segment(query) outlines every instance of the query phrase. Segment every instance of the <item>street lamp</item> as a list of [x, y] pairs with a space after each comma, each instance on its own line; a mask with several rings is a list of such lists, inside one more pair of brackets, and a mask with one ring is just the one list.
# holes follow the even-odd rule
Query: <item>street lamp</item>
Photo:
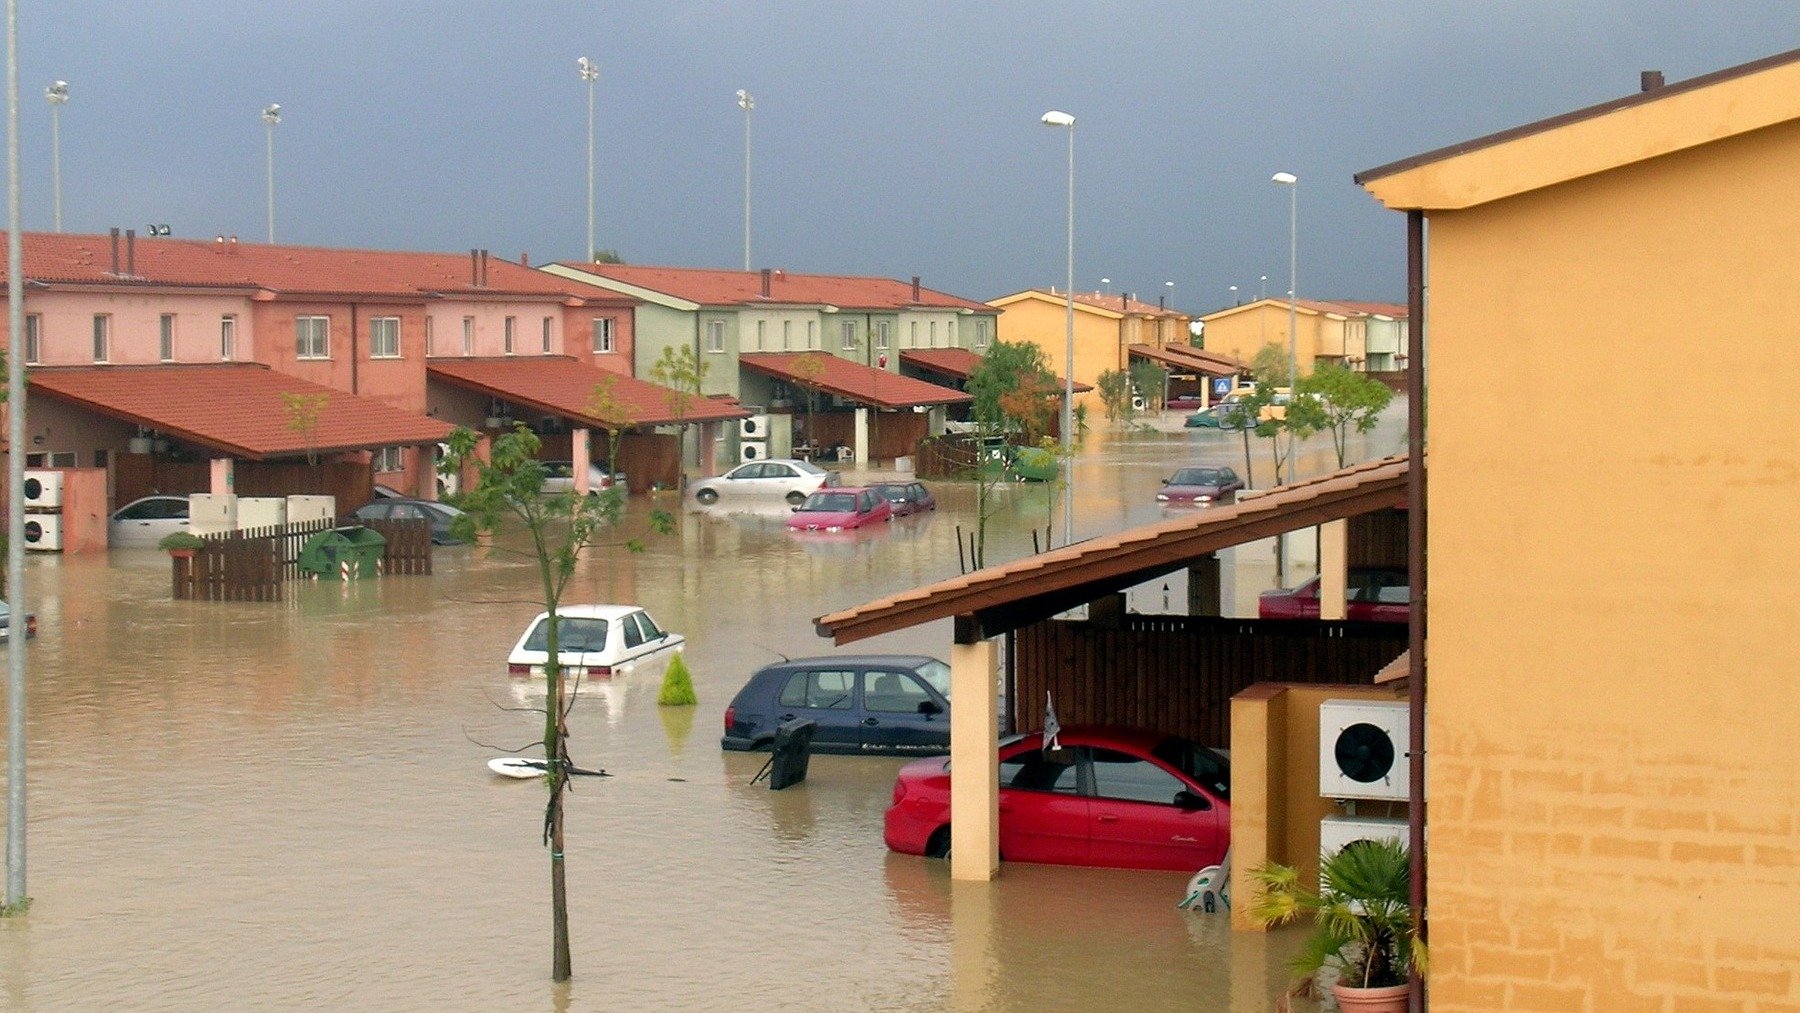
[[1266, 274], [1259, 277], [1259, 301], [1266, 299], [1266, 288], [1267, 276]]
[[579, 78], [588, 85], [587, 160], [587, 228], [584, 260], [591, 261], [595, 258], [594, 222], [595, 218], [594, 172], [595, 104], [595, 83], [599, 75], [597, 64], [585, 57], [577, 59]]
[[744, 271], [751, 271], [751, 113], [755, 106], [754, 97], [742, 88], [736, 91], [739, 106], [744, 112]]
[[58, 80], [45, 89], [45, 98], [49, 102], [52, 114], [52, 151], [53, 185], [54, 229], [58, 233], [62, 232], [62, 214], [60, 164], [60, 109], [69, 99], [69, 87], [66, 81]]
[[1066, 302], [1066, 328], [1064, 378], [1064, 395], [1061, 425], [1065, 473], [1064, 492], [1064, 545], [1071, 543], [1074, 500], [1073, 491], [1073, 458], [1072, 454], [1074, 359], [1073, 239], [1074, 217], [1074, 136], [1075, 118], [1068, 113], [1053, 110], [1040, 117], [1044, 125], [1068, 129], [1067, 241], [1065, 298]]
[[1164, 283], [1167, 290], [1167, 307], [1171, 310], [1173, 310], [1174, 289], [1175, 283], [1171, 280]]
[[1100, 280], [1103, 287], [1102, 292], [1110, 295], [1110, 278], [1102, 278]]
[[1229, 288], [1230, 296], [1233, 306], [1240, 305], [1237, 298], [1238, 286], [1232, 284]]
[[267, 159], [267, 241], [271, 244], [275, 243], [274, 192], [274, 129], [280, 121], [280, 104], [270, 104], [262, 110], [261, 119], [266, 129]]
[[1286, 172], [1277, 172], [1271, 178], [1272, 183], [1288, 187], [1290, 191], [1290, 271], [1289, 298], [1290, 318], [1289, 322], [1290, 352], [1289, 362], [1290, 372], [1290, 389], [1298, 382], [1297, 358], [1297, 331], [1296, 327], [1297, 309], [1297, 176]]

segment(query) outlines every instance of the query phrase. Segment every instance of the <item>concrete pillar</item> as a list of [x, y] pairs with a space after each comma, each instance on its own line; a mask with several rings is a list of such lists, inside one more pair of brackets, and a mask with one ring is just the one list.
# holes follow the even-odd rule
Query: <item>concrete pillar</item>
[[952, 980], [951, 996], [947, 1008], [955, 1010], [973, 1010], [989, 1008], [994, 1001], [994, 984], [1000, 977], [996, 942], [1005, 927], [998, 912], [996, 891], [983, 884], [953, 882], [949, 892], [951, 931], [950, 961]]
[[699, 467], [701, 477], [711, 477], [718, 474], [718, 446], [722, 436], [722, 423], [717, 421], [701, 423], [699, 441]]
[[230, 494], [234, 492], [234, 460], [230, 458], [215, 458], [210, 461], [210, 493], [217, 495]]
[[928, 408], [928, 436], [942, 436], [946, 429], [947, 417], [947, 407], [942, 405], [935, 405]]
[[414, 448], [414, 460], [417, 473], [415, 483], [415, 495], [421, 499], [435, 501], [438, 497], [435, 445], [425, 445]]
[[869, 454], [869, 409], [865, 407], [857, 407], [855, 411], [853, 449], [858, 467], [867, 469], [870, 465]]
[[998, 754], [996, 744], [998, 721], [997, 684], [997, 642], [989, 638], [972, 643], [953, 643], [950, 650], [953, 710], [951, 726], [951, 775], [952, 879], [982, 881], [993, 879], [998, 870]]
[[576, 427], [571, 430], [571, 456], [573, 473], [574, 489], [577, 496], [585, 496], [590, 492], [589, 467], [591, 462], [590, 431], [587, 427]]
[[1341, 620], [1346, 618], [1347, 574], [1347, 520], [1339, 520], [1322, 524], [1319, 529], [1320, 619], [1325, 620]]
[[1188, 601], [1187, 614], [1191, 616], [1222, 616], [1222, 565], [1217, 553], [1209, 553], [1192, 563], [1188, 570]]

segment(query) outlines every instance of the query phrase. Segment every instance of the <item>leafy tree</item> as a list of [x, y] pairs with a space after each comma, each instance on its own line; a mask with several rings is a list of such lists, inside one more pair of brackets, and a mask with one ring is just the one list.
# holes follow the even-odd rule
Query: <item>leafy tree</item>
[[[612, 480], [611, 484], [616, 486], [618, 474], [618, 450], [623, 431], [633, 426], [636, 421], [635, 412], [629, 404], [616, 395], [616, 378], [609, 374], [593, 387], [585, 411], [586, 415], [605, 420], [604, 430], [608, 445], [607, 463], [608, 475]], [[585, 468], [586, 462], [571, 462], [575, 468]]]
[[1256, 353], [1251, 362], [1251, 372], [1259, 384], [1267, 384], [1280, 387], [1291, 387], [1292, 374], [1289, 365], [1289, 353], [1276, 342], [1268, 342]]
[[809, 444], [819, 446], [816, 419], [817, 400], [820, 392], [816, 384], [823, 375], [826, 368], [822, 353], [810, 353], [801, 355], [794, 363], [793, 372], [800, 381], [801, 392], [806, 402], [807, 419], [806, 424], [806, 437]]
[[592, 251], [593, 264], [622, 264], [626, 263], [616, 250], [608, 249], [601, 249]]
[[[473, 541], [478, 533], [496, 533], [507, 523], [517, 523], [527, 533], [540, 578], [547, 618], [546, 699], [542, 745], [546, 755], [549, 796], [544, 817], [543, 840], [550, 850], [553, 921], [553, 980], [562, 981], [571, 977], [564, 851], [564, 794], [573, 765], [569, 755], [567, 717], [575, 696], [566, 693], [559, 658], [559, 602], [581, 556], [602, 530], [618, 527], [626, 503], [622, 492], [614, 487], [592, 496], [544, 495], [545, 469], [538, 456], [542, 441], [523, 425], [495, 436], [486, 461], [477, 456], [478, 434], [460, 426], [448, 437], [449, 452], [440, 466], [445, 474], [460, 474], [465, 465], [473, 465], [477, 477], [472, 487], [449, 499], [466, 513], [456, 519], [452, 529], [458, 538]], [[648, 522], [651, 530], [665, 534], [673, 530], [673, 518], [666, 511], [653, 511]], [[621, 542], [629, 550], [640, 551], [643, 543], [634, 537]]]
[[684, 344], [679, 347], [665, 346], [650, 371], [651, 379], [668, 389], [668, 402], [679, 431], [685, 433], [684, 420], [689, 405], [702, 395], [703, 382], [711, 364], [697, 357], [692, 347]]
[[287, 418], [287, 428], [302, 435], [306, 442], [308, 466], [316, 466], [316, 436], [319, 417], [329, 401], [329, 395], [324, 393], [307, 394], [303, 393], [281, 392], [282, 409]]
[[1347, 464], [1348, 439], [1351, 432], [1366, 433], [1374, 428], [1380, 414], [1392, 401], [1394, 394], [1391, 388], [1363, 372], [1354, 371], [1336, 364], [1320, 364], [1297, 385], [1295, 405], [1290, 406], [1290, 414], [1297, 410], [1315, 431], [1330, 431], [1339, 469]]
[[1110, 370], [1100, 374], [1097, 380], [1097, 386], [1105, 414], [1109, 421], [1132, 418], [1131, 400], [1132, 377], [1123, 370]]
[[[1057, 403], [1049, 390], [1050, 372], [1046, 355], [1035, 343], [996, 341], [969, 375], [967, 390], [973, 397], [972, 418], [976, 425], [975, 440], [978, 513], [976, 522], [974, 564], [977, 569], [985, 565], [985, 534], [994, 486], [1010, 477], [1011, 448], [994, 450], [1009, 432], [1022, 432], [1027, 440], [1048, 430], [1048, 416]], [[1002, 454], [1000, 461], [988, 459], [995, 452]]]
[[1170, 374], [1168, 369], [1154, 362], [1140, 359], [1130, 365], [1131, 381], [1137, 392], [1153, 410], [1160, 411]]

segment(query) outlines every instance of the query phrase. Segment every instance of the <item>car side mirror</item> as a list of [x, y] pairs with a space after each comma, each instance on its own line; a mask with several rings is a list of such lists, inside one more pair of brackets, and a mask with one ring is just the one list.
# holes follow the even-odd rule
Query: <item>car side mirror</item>
[[800, 505], [794, 505], [790, 507], [790, 512], [798, 512], [802, 509]]
[[1184, 811], [1202, 811], [1211, 809], [1211, 803], [1203, 796], [1187, 790], [1183, 790], [1176, 793], [1174, 800], [1175, 806]]
[[944, 712], [942, 706], [935, 701], [930, 699], [919, 702], [917, 712], [928, 717]]
[[1161, 485], [1165, 486], [1169, 485], [1172, 479], [1166, 478], [1161, 479]]

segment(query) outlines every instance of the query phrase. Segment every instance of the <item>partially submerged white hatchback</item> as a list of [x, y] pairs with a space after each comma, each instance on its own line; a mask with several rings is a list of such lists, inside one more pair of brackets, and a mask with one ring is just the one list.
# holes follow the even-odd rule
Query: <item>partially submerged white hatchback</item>
[[[558, 607], [558, 655], [565, 678], [607, 678], [637, 663], [651, 659], [664, 660], [685, 644], [685, 637], [662, 629], [645, 610], [637, 606], [596, 604]], [[548, 657], [549, 612], [539, 613], [529, 624], [508, 658], [508, 674], [517, 677], [542, 677]]]

